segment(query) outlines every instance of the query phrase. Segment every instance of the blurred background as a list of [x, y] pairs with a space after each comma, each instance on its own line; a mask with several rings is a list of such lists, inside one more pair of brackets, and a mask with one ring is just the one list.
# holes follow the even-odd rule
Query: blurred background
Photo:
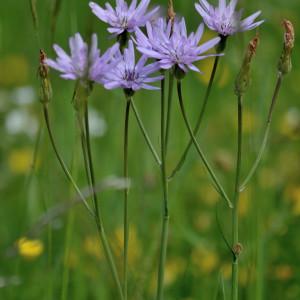
[[[29, 1], [10, 0], [0, 2], [0, 220], [0, 299], [57, 299], [117, 299], [115, 287], [98, 241], [96, 228], [82, 205], [77, 205], [41, 225], [38, 220], [50, 209], [69, 200], [75, 193], [67, 182], [53, 153], [44, 127], [39, 100], [39, 83], [37, 75], [39, 48], [32, 22]], [[300, 300], [300, 242], [299, 238], [300, 214], [300, 95], [299, 42], [293, 56], [294, 70], [285, 79], [275, 111], [268, 147], [260, 168], [250, 185], [241, 195], [240, 208], [240, 240], [244, 248], [240, 260], [240, 299], [254, 300], [273, 299]], [[221, 236], [216, 219], [216, 210], [226, 239], [231, 240], [230, 212], [213, 188], [193, 148], [184, 167], [170, 183], [170, 230], [168, 258], [166, 268], [166, 300], [222, 299], [222, 289], [230, 296], [231, 256]], [[153, 299], [155, 294], [162, 198], [160, 172], [145, 144], [133, 117], [130, 128], [129, 172], [132, 179], [130, 194], [129, 299], [140, 300]], [[266, 22], [259, 29], [261, 42], [253, 64], [252, 84], [244, 100], [245, 112], [244, 128], [243, 171], [245, 177], [254, 160], [261, 142], [264, 126], [276, 79], [276, 67], [282, 49], [283, 31], [281, 23], [284, 18], [290, 19], [298, 30], [300, 21], [300, 4], [298, 0], [239, 1], [246, 16], [260, 9]], [[233, 92], [234, 82], [248, 41], [255, 35], [255, 30], [229, 38], [226, 55], [221, 62], [199, 140], [229, 194], [233, 194], [237, 121], [236, 99]], [[122, 156], [123, 124], [125, 103], [122, 91], [107, 91], [97, 85], [90, 99], [92, 144], [98, 182], [112, 176], [122, 176]], [[53, 40], [68, 51], [68, 37], [78, 31], [87, 37], [91, 32], [97, 32], [102, 51], [115, 42], [107, 34], [106, 27], [89, 10], [88, 1], [64, 0], [36, 1], [40, 28], [41, 46], [50, 57], [54, 57], [52, 46]], [[55, 71], [51, 71], [53, 90], [53, 100], [50, 105], [51, 120], [58, 145], [80, 186], [84, 188], [86, 184], [78, 133], [71, 101], [75, 82], [61, 80]], [[105, 224], [120, 270], [122, 269], [122, 191], [107, 190], [101, 194], [101, 206]], [[198, 64], [204, 75], [189, 73], [183, 83], [185, 101], [191, 121], [195, 122], [207, 85], [213, 60], [208, 59]], [[155, 146], [159, 149], [160, 107], [159, 92], [142, 92], [136, 95], [135, 100]], [[175, 96], [174, 100], [168, 161], [168, 171], [174, 167], [188, 140]], [[178, 16], [186, 17], [189, 31], [195, 30], [202, 20], [194, 8], [194, 1], [175, 0], [175, 7]], [[151, 5], [160, 4], [165, 10], [167, 1], [155, 0]], [[213, 37], [214, 33], [206, 30], [204, 40]]]

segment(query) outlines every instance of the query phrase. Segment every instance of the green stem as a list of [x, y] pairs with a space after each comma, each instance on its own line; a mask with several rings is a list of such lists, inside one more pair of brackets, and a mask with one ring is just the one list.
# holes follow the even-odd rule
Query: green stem
[[51, 15], [51, 41], [52, 45], [54, 43], [56, 31], [57, 21], [61, 7], [62, 3], [62, 0], [54, 0], [54, 2]]
[[163, 298], [164, 280], [165, 264], [167, 252], [168, 236], [169, 217], [168, 200], [168, 183], [166, 173], [166, 164], [165, 131], [165, 87], [165, 81], [166, 80], [162, 79], [161, 84], [161, 160], [162, 158], [161, 170], [162, 178], [163, 196], [162, 224], [161, 239], [159, 261], [159, 265], [157, 283], [157, 293], [156, 300], [162, 300]]
[[117, 286], [119, 296], [121, 300], [124, 300], [123, 292], [118, 273], [115, 263], [114, 259], [108, 240], [102, 224], [101, 223], [100, 218], [99, 220], [96, 216], [96, 223], [98, 232], [105, 254], [106, 258], [108, 261], [114, 280]]
[[40, 42], [39, 25], [39, 20], [37, 10], [36, 4], [37, 0], [29, 0], [30, 7], [33, 23], [35, 33], [38, 45], [40, 47]]
[[261, 162], [263, 155], [265, 151], [268, 140], [272, 118], [273, 113], [275, 105], [276, 104], [279, 93], [282, 83], [283, 78], [281, 73], [279, 73], [278, 76], [274, 92], [269, 110], [267, 121], [262, 143], [256, 159], [250, 171], [241, 185], [240, 190], [241, 191], [243, 191], [246, 187], [249, 182], [252, 178], [257, 170]]
[[166, 153], [167, 153], [169, 137], [170, 128], [171, 118], [172, 104], [173, 94], [174, 78], [174, 74], [173, 70], [170, 70], [169, 75], [169, 80], [168, 95], [167, 114], [166, 124], [165, 141], [165, 149]]
[[95, 212], [96, 216], [101, 220], [96, 190], [95, 189], [96, 184], [94, 172], [93, 161], [91, 147], [90, 139], [89, 120], [88, 104], [85, 100], [84, 116], [85, 130], [86, 146], [88, 163], [90, 176], [91, 184], [91, 188], [93, 193], [93, 197]]
[[74, 188], [84, 204], [90, 214], [94, 217], [94, 213], [87, 202], [76, 183], [69, 171], [61, 156], [60, 155], [55, 142], [52, 131], [50, 123], [48, 109], [47, 104], [43, 104], [43, 109], [44, 117], [49, 137], [55, 154], [67, 178]]
[[[205, 95], [203, 103], [193, 132], [194, 136], [196, 137], [199, 131], [207, 106], [209, 97], [211, 92], [217, 69], [220, 57], [216, 56], [215, 58], [213, 67], [208, 86]], [[185, 149], [185, 150], [176, 166], [169, 177], [171, 180], [182, 167], [185, 161], [192, 144], [193, 144], [193, 139], [191, 138], [188, 144]]]
[[229, 198], [223, 188], [205, 156], [196, 139], [193, 133], [193, 131], [187, 117], [186, 113], [182, 96], [181, 83], [179, 80], [177, 83], [177, 89], [180, 106], [181, 110], [185, 123], [186, 126], [188, 130], [193, 143], [199, 155], [207, 170], [209, 174], [212, 179], [213, 183], [216, 188], [216, 189], [220, 194], [227, 202], [228, 206], [231, 208], [233, 207], [231, 202]]
[[232, 264], [232, 300], [238, 300], [238, 271], [239, 249], [238, 251], [239, 245], [239, 237], [238, 232], [239, 226], [238, 211], [239, 197], [240, 193], [239, 189], [240, 185], [241, 161], [242, 155], [242, 119], [243, 115], [242, 102], [242, 97], [238, 95], [238, 134], [237, 153], [236, 174], [234, 194], [233, 203], [234, 206], [232, 212], [232, 233], [233, 239], [232, 244], [233, 253]]
[[[129, 190], [127, 186], [124, 191], [124, 263], [124, 300], [127, 300], [128, 288], [128, 252], [129, 232], [128, 209], [128, 194]], [[129, 99], [126, 99], [125, 120], [124, 129], [124, 157], [123, 174], [125, 179], [128, 179], [128, 140], [129, 124], [130, 110], [131, 102], [131, 98], [127, 98]]]
[[89, 128], [89, 120], [88, 103], [87, 99], [84, 99], [84, 127], [85, 131], [83, 136], [85, 136], [86, 141], [85, 149], [83, 149], [83, 153], [85, 150], [87, 154], [87, 163], [86, 168], [88, 168], [87, 173], [89, 173], [91, 188], [93, 192], [93, 197], [95, 213], [94, 215], [97, 228], [100, 239], [107, 259], [114, 279], [117, 286], [120, 299], [124, 299], [122, 288], [119, 277], [116, 267], [112, 252], [107, 239], [102, 220], [99, 208], [97, 196], [95, 188], [95, 179], [93, 163], [91, 148]]
[[132, 98], [131, 100], [131, 106], [132, 108], [136, 119], [139, 127], [146, 142], [155, 160], [159, 166], [161, 165], [161, 161], [153, 145], [145, 128], [142, 121], [137, 109], [133, 100]]

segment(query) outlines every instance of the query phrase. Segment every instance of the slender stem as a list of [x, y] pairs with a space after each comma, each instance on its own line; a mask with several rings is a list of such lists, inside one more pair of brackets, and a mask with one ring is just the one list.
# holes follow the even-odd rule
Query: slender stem
[[146, 142], [155, 160], [159, 166], [161, 165], [161, 161], [154, 147], [144, 126], [140, 116], [133, 100], [132, 98], [131, 101], [131, 106], [132, 108], [136, 119], [139, 127]]
[[162, 182], [163, 191], [162, 222], [161, 240], [159, 260], [159, 265], [157, 283], [157, 293], [156, 300], [163, 300], [164, 278], [165, 264], [167, 252], [168, 236], [169, 219], [168, 198], [168, 183], [166, 173], [166, 164], [165, 131], [165, 81], [163, 78], [161, 81], [161, 156], [162, 162], [161, 166]]
[[37, 0], [29, 0], [30, 4], [31, 13], [33, 22], [34, 29], [38, 46], [41, 48], [40, 46], [41, 44], [40, 39], [39, 24], [39, 20], [37, 10], [36, 4]]
[[[64, 252], [64, 256], [63, 260], [64, 262], [64, 266], [62, 274], [62, 284], [60, 300], [67, 300], [68, 298], [68, 292], [70, 273], [70, 269], [68, 265], [69, 258], [70, 254], [71, 244], [73, 233], [74, 225], [74, 221], [75, 217], [74, 210], [69, 210], [67, 222], [65, 236]], [[77, 142], [77, 140], [74, 148], [76, 149], [73, 151], [71, 168], [73, 175], [74, 173], [77, 178], [78, 170], [76, 162], [76, 156], [77, 152], [76, 150], [78, 147]], [[70, 186], [70, 197], [71, 195], [71, 190], [72, 186]]]
[[[208, 86], [205, 95], [201, 109], [193, 132], [194, 136], [196, 137], [199, 131], [207, 106], [209, 97], [211, 92], [217, 69], [220, 57], [216, 56], [215, 58], [213, 67]], [[188, 144], [185, 149], [185, 150], [176, 166], [169, 177], [169, 179], [172, 179], [181, 168], [183, 165], [185, 161], [192, 144], [193, 144], [193, 139], [191, 138]]]
[[89, 120], [89, 116], [88, 105], [87, 101], [85, 101], [84, 118], [85, 126], [85, 130], [86, 146], [89, 169], [91, 184], [92, 184], [91, 188], [93, 192], [93, 198], [96, 216], [101, 220], [100, 215], [99, 207], [96, 190], [95, 189], [96, 182], [95, 179], [94, 171], [92, 154], [91, 147], [90, 139]]
[[173, 94], [174, 78], [174, 74], [173, 70], [170, 70], [169, 75], [169, 81], [168, 94], [167, 113], [166, 125], [165, 140], [165, 149], [166, 153], [167, 153], [169, 137], [170, 127], [171, 120], [172, 102]]
[[[128, 292], [127, 293], [128, 283], [128, 252], [129, 232], [128, 209], [128, 194], [129, 190], [127, 186], [124, 190], [124, 262], [123, 260], [124, 266], [124, 300], [127, 300], [127, 296]], [[125, 119], [124, 130], [124, 149], [123, 174], [125, 179], [128, 179], [128, 143], [129, 123], [131, 100], [129, 97], [128, 99], [126, 99]]]
[[49, 118], [48, 108], [46, 104], [44, 104], [43, 107], [44, 118], [48, 132], [49, 137], [55, 154], [67, 178], [74, 188], [84, 204], [90, 214], [94, 217], [94, 213], [87, 202], [76, 183], [69, 171], [61, 156], [60, 155], [55, 142], [50, 123]]
[[98, 232], [105, 254], [106, 257], [109, 263], [110, 268], [115, 282], [117, 286], [119, 296], [121, 300], [124, 300], [123, 292], [118, 273], [115, 263], [113, 255], [104, 229], [103, 224], [100, 223], [100, 218], [99, 220], [96, 216], [96, 223]]
[[242, 119], [243, 115], [242, 102], [242, 97], [238, 95], [238, 130], [237, 151], [236, 174], [234, 193], [233, 204], [234, 206], [232, 212], [232, 235], [233, 239], [232, 244], [233, 253], [232, 264], [232, 300], [238, 300], [238, 268], [239, 252], [238, 248], [239, 242], [239, 236], [238, 234], [239, 230], [238, 209], [240, 190], [239, 192], [241, 167], [242, 149]]
[[88, 165], [90, 177], [91, 188], [93, 192], [93, 197], [95, 213], [95, 220], [97, 227], [98, 233], [104, 249], [106, 257], [109, 263], [113, 277], [117, 286], [120, 299], [124, 299], [123, 293], [119, 277], [114, 260], [112, 252], [107, 239], [102, 220], [99, 208], [97, 196], [95, 188], [95, 183], [96, 183], [95, 179], [91, 147], [90, 139], [89, 120], [88, 102], [85, 98], [84, 107], [84, 125], [85, 133], [84, 135], [86, 139], [86, 150], [82, 150], [87, 152]]
[[274, 92], [269, 110], [267, 121], [262, 143], [259, 150], [258, 155], [250, 171], [242, 183], [239, 191], [243, 191], [246, 187], [249, 182], [252, 178], [257, 170], [259, 166], [266, 148], [267, 143], [270, 131], [272, 117], [275, 105], [276, 104], [279, 93], [282, 83], [283, 78], [281, 73], [279, 73], [278, 76]]
[[90, 139], [89, 120], [88, 103], [87, 99], [84, 99], [84, 124], [82, 123], [81, 116], [79, 116], [79, 120], [81, 133], [83, 152], [85, 162], [85, 166], [89, 184], [91, 189], [93, 193], [94, 211], [94, 217], [101, 243], [105, 253], [106, 258], [108, 262], [115, 282], [116, 283], [120, 299], [124, 299], [122, 288], [117, 270], [111, 249], [109, 243], [107, 239], [102, 220], [99, 208], [97, 196], [95, 188], [95, 179], [91, 147]]
[[182, 96], [181, 86], [181, 82], [179, 80], [177, 83], [177, 89], [180, 106], [181, 110], [185, 123], [186, 126], [188, 130], [193, 143], [198, 153], [208, 172], [213, 182], [216, 189], [220, 194], [227, 202], [228, 206], [231, 208], [233, 207], [231, 202], [230, 200], [212, 169], [201, 148], [200, 147], [193, 133], [193, 131], [187, 117]]
[[53, 43], [55, 38], [56, 31], [57, 21], [61, 7], [62, 3], [62, 0], [55, 0], [54, 2], [52, 11], [51, 16], [51, 43]]

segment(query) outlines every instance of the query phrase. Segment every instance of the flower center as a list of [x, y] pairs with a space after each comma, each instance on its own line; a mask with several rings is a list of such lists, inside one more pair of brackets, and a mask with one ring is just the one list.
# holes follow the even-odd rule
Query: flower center
[[134, 82], [136, 80], [137, 76], [136, 72], [134, 71], [136, 70], [132, 70], [126, 69], [125, 72], [123, 79], [129, 82]]

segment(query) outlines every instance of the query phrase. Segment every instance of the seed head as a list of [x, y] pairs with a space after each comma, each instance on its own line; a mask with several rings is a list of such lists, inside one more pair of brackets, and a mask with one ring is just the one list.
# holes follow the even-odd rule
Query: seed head
[[292, 23], [288, 20], [283, 20], [283, 25], [285, 29], [284, 40], [283, 50], [280, 58], [278, 66], [278, 70], [284, 75], [288, 74], [292, 69], [292, 61], [291, 57], [293, 48], [294, 48], [295, 38], [294, 28]]

